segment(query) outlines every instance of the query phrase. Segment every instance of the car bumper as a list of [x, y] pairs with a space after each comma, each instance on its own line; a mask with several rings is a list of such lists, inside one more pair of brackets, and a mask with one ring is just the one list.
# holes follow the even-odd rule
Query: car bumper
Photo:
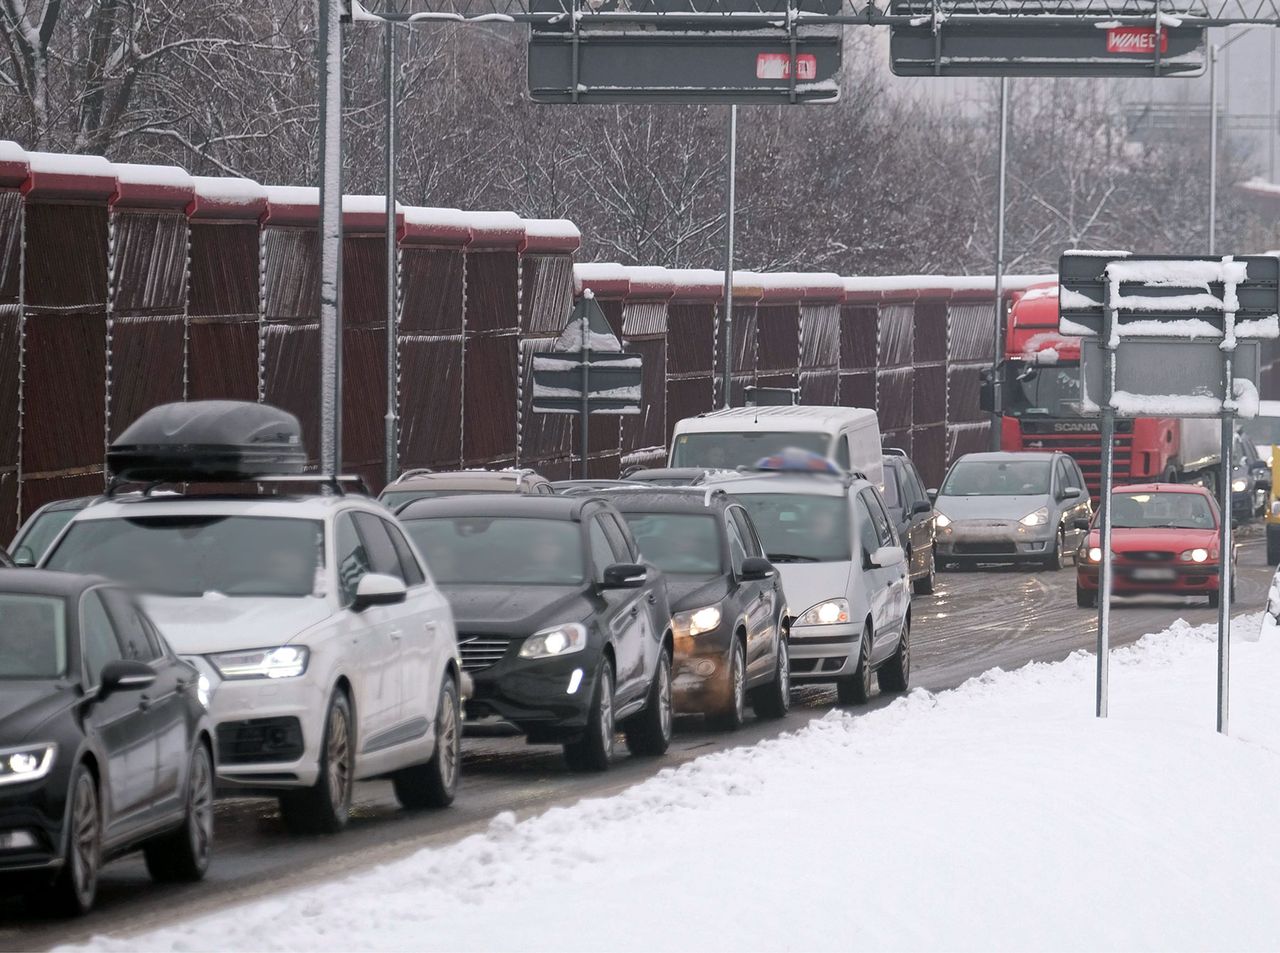
[[[1117, 563], [1113, 567], [1112, 589], [1115, 594], [1203, 594], [1219, 591], [1219, 565], [1208, 564], [1153, 567], [1149, 566], [1135, 566]], [[1099, 587], [1099, 567], [1083, 565], [1077, 568], [1077, 583], [1080, 589], [1087, 591], [1097, 591]]]
[[673, 693], [673, 704], [677, 714], [709, 714], [724, 711], [732, 706], [733, 701], [730, 680], [732, 632], [726, 625], [715, 630], [694, 636], [676, 634], [674, 642]]
[[792, 683], [813, 683], [832, 682], [853, 674], [857, 667], [862, 635], [862, 625], [850, 623], [842, 625], [792, 626], [790, 631], [789, 650]]
[[[62, 837], [64, 798], [54, 793], [53, 788], [63, 788], [60, 784], [50, 784], [48, 779], [17, 785], [0, 795], [0, 836], [0, 875], [2, 879], [37, 877], [60, 868], [63, 861]], [[10, 835], [17, 835], [29, 843], [5, 848], [4, 843]]]
[[936, 540], [936, 555], [938, 559], [984, 561], [1006, 561], [1043, 558], [1051, 553], [1055, 542], [1056, 530], [1050, 526], [1029, 528], [1016, 524], [985, 524], [956, 521], [938, 533]]
[[573, 740], [581, 735], [587, 724], [593, 691], [601, 660], [601, 653], [589, 650], [558, 658], [534, 660], [506, 658], [487, 668], [469, 672], [474, 684], [473, 693], [466, 703], [466, 719], [471, 722], [498, 719], [514, 725], [536, 742], [557, 742]]

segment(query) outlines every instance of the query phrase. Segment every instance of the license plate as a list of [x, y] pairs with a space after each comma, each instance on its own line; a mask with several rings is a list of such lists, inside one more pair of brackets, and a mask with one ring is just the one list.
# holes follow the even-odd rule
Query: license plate
[[1135, 580], [1152, 581], [1172, 581], [1175, 577], [1174, 571], [1170, 569], [1160, 568], [1140, 568], [1132, 570], [1132, 576]]

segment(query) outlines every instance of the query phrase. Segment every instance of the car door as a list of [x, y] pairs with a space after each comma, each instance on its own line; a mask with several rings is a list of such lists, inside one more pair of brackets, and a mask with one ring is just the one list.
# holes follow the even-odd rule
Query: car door
[[1065, 486], [1079, 488], [1081, 494], [1069, 507], [1065, 514], [1065, 522], [1069, 547], [1073, 551], [1083, 544], [1088, 534], [1088, 529], [1077, 529], [1073, 526], [1076, 520], [1082, 520], [1088, 525], [1092, 515], [1092, 508], [1087, 487], [1085, 483], [1083, 474], [1075, 460], [1068, 456], [1063, 456], [1060, 461], [1065, 478]]
[[623, 561], [646, 565], [646, 581], [641, 590], [643, 597], [637, 599], [643, 636], [645, 640], [644, 657], [644, 684], [648, 687], [655, 671], [663, 637], [670, 623], [670, 611], [667, 595], [665, 576], [659, 568], [645, 560], [625, 520], [618, 513], [606, 512], [600, 514], [606, 535], [615, 554], [620, 554]]
[[[890, 653], [896, 646], [909, 601], [909, 576], [906, 561], [897, 564], [873, 568], [873, 576], [879, 589], [883, 614], [876, 628], [873, 656], [877, 658]], [[895, 546], [900, 545], [878, 493], [869, 488], [860, 493], [870, 515], [878, 547]]]
[[[615, 695], [618, 706], [626, 705], [642, 697], [647, 688], [646, 669], [646, 640], [643, 620], [648, 616], [640, 611], [640, 601], [645, 598], [645, 588], [635, 589], [597, 589], [603, 604], [599, 619], [601, 627], [613, 644], [617, 666]], [[605, 569], [613, 564], [630, 560], [630, 555], [616, 552], [605, 529], [601, 513], [588, 517], [588, 541], [593, 567], [593, 579], [600, 584]]]
[[[109, 843], [117, 841], [148, 822], [153, 805], [157, 771], [156, 746], [149, 703], [142, 699], [148, 689], [119, 689], [104, 698], [100, 696], [90, 701], [86, 713], [86, 728], [97, 740], [106, 763], [102, 768], [102, 779], [104, 840]], [[102, 671], [107, 664], [125, 658], [122, 645], [98, 589], [91, 589], [82, 595], [80, 609], [83, 679], [86, 696], [99, 691]]]
[[751, 532], [749, 520], [742, 506], [735, 505], [726, 508], [726, 519], [735, 584], [740, 588], [740, 604], [744, 606], [747, 618], [747, 674], [749, 679], [773, 671], [774, 647], [774, 621], [777, 603], [775, 588], [777, 577], [761, 580], [742, 580], [742, 565], [746, 558], [763, 556], [758, 542]]
[[[872, 564], [870, 557], [882, 545], [867, 499], [868, 490], [855, 494], [852, 509], [856, 534], [860, 552], [855, 556], [854, 571], [860, 576], [877, 643], [890, 615], [888, 602], [889, 594], [886, 584], [887, 575], [886, 571]], [[851, 610], [858, 611], [859, 607], [851, 604]]]
[[187, 693], [189, 672], [164, 650], [134, 600], [124, 591], [112, 587], [100, 590], [118, 635], [124, 658], [147, 663], [156, 673], [156, 682], [142, 691], [140, 702], [147, 706], [156, 748], [156, 778], [154, 794], [155, 814], [170, 814], [181, 806], [188, 760]]
[[387, 739], [399, 715], [401, 700], [400, 673], [397, 667], [393, 636], [394, 620], [385, 606], [373, 606], [360, 611], [353, 609], [356, 589], [361, 578], [373, 570], [371, 555], [355, 524], [352, 510], [337, 513], [334, 519], [334, 562], [340, 603], [346, 618], [343, 668], [350, 673], [356, 696], [354, 700], [359, 752], [369, 752], [387, 746]]

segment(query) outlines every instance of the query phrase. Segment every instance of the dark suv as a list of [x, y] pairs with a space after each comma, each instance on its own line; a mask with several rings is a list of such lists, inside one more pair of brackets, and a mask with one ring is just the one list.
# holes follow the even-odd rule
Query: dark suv
[[936, 572], [935, 543], [935, 513], [917, 469], [905, 452], [887, 448], [884, 457], [884, 503], [897, 531], [906, 554], [911, 579], [915, 594], [933, 594]]
[[643, 562], [633, 536], [617, 510], [604, 500], [586, 497], [541, 497], [510, 494], [420, 500], [403, 508], [398, 516], [427, 559], [440, 588], [453, 606], [463, 667], [474, 678], [474, 693], [467, 705], [467, 719], [491, 719], [516, 726], [533, 742], [563, 744], [567, 761], [576, 769], [605, 770], [612, 759], [615, 726], [621, 726], [632, 754], [660, 755], [668, 749], [672, 729], [672, 665], [673, 643], [665, 581], [662, 572]]

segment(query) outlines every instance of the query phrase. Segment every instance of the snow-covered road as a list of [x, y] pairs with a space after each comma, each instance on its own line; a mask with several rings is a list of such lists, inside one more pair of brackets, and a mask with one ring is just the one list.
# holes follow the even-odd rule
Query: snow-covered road
[[558, 808], [521, 824], [501, 815], [486, 833], [330, 884], [272, 898], [150, 934], [95, 941], [97, 949], [519, 950], [679, 949], [1274, 949], [1280, 937], [1280, 706], [1280, 641], [1256, 642], [1257, 615], [1236, 620], [1231, 738], [1213, 731], [1215, 660], [1212, 628], [1180, 625], [1113, 654], [1111, 719], [1092, 718], [1093, 657], [986, 674], [951, 692], [914, 694], [858, 719], [835, 711], [796, 734], [705, 757], [659, 775], [617, 797]]

